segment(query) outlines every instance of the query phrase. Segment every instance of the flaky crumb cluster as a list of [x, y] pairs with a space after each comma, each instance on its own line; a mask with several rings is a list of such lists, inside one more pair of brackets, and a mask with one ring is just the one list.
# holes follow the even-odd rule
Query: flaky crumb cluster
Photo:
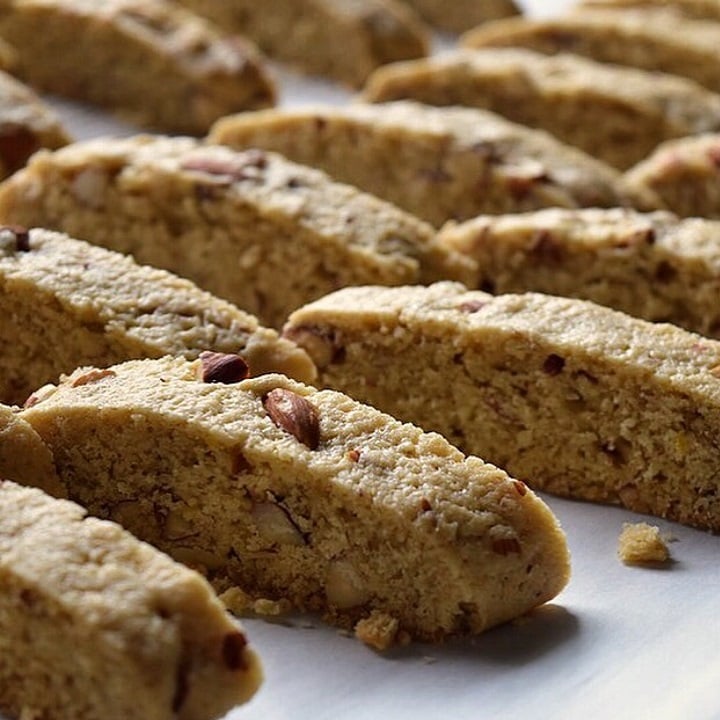
[[652, 526], [646, 523], [639, 523], [633, 524], [625, 523], [619, 539], [618, 552], [621, 561], [627, 565], [636, 565], [666, 563], [670, 558], [670, 552], [665, 540], [657, 526]]

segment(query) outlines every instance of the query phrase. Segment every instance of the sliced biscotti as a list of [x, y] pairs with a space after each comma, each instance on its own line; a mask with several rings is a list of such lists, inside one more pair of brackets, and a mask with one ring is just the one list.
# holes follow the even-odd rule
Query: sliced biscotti
[[342, 394], [310, 388], [275, 374], [231, 384], [206, 383], [200, 362], [167, 359], [124, 362], [99, 378], [92, 369], [80, 369], [23, 414], [53, 451], [58, 471], [71, 496], [95, 514], [116, 519], [137, 535], [184, 561], [205, 566], [218, 589], [237, 584], [247, 593], [288, 600], [297, 608], [321, 612], [345, 627], [360, 621], [380, 623], [417, 638], [435, 641], [449, 634], [479, 631], [511, 618], [553, 597], [567, 581], [568, 561], [564, 538], [551, 512], [525, 486], [476, 458], [467, 458], [440, 437], [399, 422]]
[[653, 9], [662, 8], [669, 9], [691, 18], [709, 20], [720, 20], [720, 0], [583, 0], [582, 5], [587, 6], [594, 6], [617, 9], [622, 8], [638, 8]]
[[410, 99], [433, 105], [459, 105], [482, 108], [496, 112], [515, 122], [546, 130], [560, 139], [620, 169], [627, 169], [651, 153], [657, 145], [666, 140], [720, 129], [720, 96], [687, 79], [620, 66], [602, 64], [570, 54], [550, 56], [514, 47], [455, 51], [427, 59], [394, 64], [378, 70], [370, 79], [363, 98], [374, 103]]
[[359, 104], [343, 107], [313, 107], [288, 110], [264, 111], [225, 118], [214, 125], [210, 140], [236, 147], [260, 147], [280, 152], [296, 161], [322, 168], [338, 179], [350, 183], [386, 199], [438, 226], [448, 219], [466, 219], [482, 213], [514, 212], [552, 206], [570, 207], [627, 205], [633, 203], [653, 205], [652, 197], [630, 197], [616, 171], [576, 149], [568, 147], [543, 132], [522, 127], [488, 111], [466, 108], [437, 108], [407, 101], [376, 105]]
[[0, 70], [0, 179], [3, 179], [24, 165], [32, 154], [40, 148], [58, 149], [71, 141], [56, 115], [33, 91]]
[[517, 19], [499, 20], [470, 31], [463, 38], [463, 45], [474, 48], [511, 46], [528, 48], [551, 54], [567, 52], [589, 57], [599, 61], [635, 67], [651, 71], [659, 71], [689, 78], [715, 92], [720, 92], [720, 63], [717, 58], [720, 45], [720, 24], [682, 18], [671, 11], [661, 10], [587, 9], [547, 20]]
[[116, 111], [133, 122], [171, 132], [203, 134], [214, 120], [228, 113], [271, 106], [274, 102], [275, 91], [254, 47], [237, 37], [222, 34], [210, 24], [166, 0], [5, 0], [0, 6], [0, 36], [13, 46], [17, 60], [12, 72], [41, 90], [97, 104]]
[[645, 214], [623, 209], [590, 209], [576, 210], [549, 209], [534, 213], [500, 216], [482, 216], [462, 224], [449, 224], [440, 231], [440, 241], [472, 258], [477, 264], [478, 273], [471, 286], [498, 294], [531, 291], [587, 299], [648, 320], [670, 322], [695, 332], [720, 338], [720, 307], [717, 302], [720, 283], [720, 222], [697, 219], [682, 220], [672, 214], [661, 212]]
[[225, 147], [203, 146], [188, 138], [157, 138], [143, 136], [129, 139], [89, 141], [52, 153], [37, 153], [27, 168], [8, 180], [0, 192], [0, 215], [8, 222], [54, 228], [118, 251], [133, 254], [138, 261], [167, 269], [194, 280], [200, 286], [258, 316], [265, 324], [280, 326], [291, 310], [338, 287], [368, 283], [396, 285], [468, 276], [467, 258], [449, 254], [437, 244], [432, 227], [391, 205], [354, 188], [331, 181], [324, 173], [291, 163], [276, 155], [259, 151], [237, 152]]
[[85, 517], [87, 511], [71, 502], [51, 498], [39, 490], [0, 480], [0, 711], [11, 716], [63, 720], [214, 720], [253, 695], [261, 680], [261, 667], [241, 628], [232, 621], [204, 578], [136, 539], [114, 523]]
[[641, 191], [647, 190], [657, 194], [667, 208], [681, 216], [720, 219], [720, 134], [708, 134], [668, 141], [660, 146], [647, 158], [628, 171], [626, 178], [628, 183]]
[[336, 388], [428, 430], [437, 430], [465, 451], [485, 457], [536, 488], [576, 498], [615, 503], [707, 529], [720, 530], [718, 433], [720, 429], [720, 343], [667, 324], [652, 324], [586, 301], [535, 294], [493, 296], [452, 283], [439, 283], [428, 288], [354, 288], [341, 290], [292, 314], [284, 334], [305, 346], [320, 365], [320, 385]]
[[212, 20], [225, 30], [244, 34], [254, 40], [268, 55], [293, 64], [304, 71], [327, 76], [354, 86], [359, 86], [375, 68], [386, 63], [424, 56], [428, 51], [428, 38], [425, 28], [412, 11], [397, 0], [261, 0], [179, 0], [184, 6]]
[[256, 318], [163, 270], [138, 265], [129, 257], [50, 231], [38, 229], [0, 228], [0, 397], [6, 402], [23, 403], [32, 391], [81, 365], [94, 364], [102, 367], [128, 359], [172, 355], [196, 358], [204, 351], [242, 353], [253, 375], [278, 371], [309, 383], [315, 378], [315, 369], [305, 352], [277, 335], [276, 331], [260, 326]]
[[520, 9], [514, 0], [402, 0], [411, 6], [424, 18], [433, 25], [446, 31], [459, 33], [487, 21], [516, 15], [520, 13]]

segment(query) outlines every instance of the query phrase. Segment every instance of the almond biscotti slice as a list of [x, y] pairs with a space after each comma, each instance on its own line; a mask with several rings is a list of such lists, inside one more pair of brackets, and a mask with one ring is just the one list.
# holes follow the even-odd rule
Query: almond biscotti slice
[[305, 346], [320, 366], [320, 385], [340, 390], [428, 430], [439, 431], [466, 452], [479, 454], [537, 488], [576, 498], [613, 503], [699, 527], [720, 531], [720, 456], [716, 442], [720, 429], [720, 343], [667, 324], [652, 324], [586, 301], [535, 294], [493, 296], [452, 283], [439, 283], [428, 288], [353, 288], [339, 291], [292, 314], [284, 334]]
[[14, 716], [63, 720], [214, 720], [253, 695], [261, 680], [261, 667], [241, 628], [233, 622], [204, 579], [136, 539], [116, 524], [87, 517], [84, 509], [68, 501], [53, 499], [39, 490], [0, 480], [0, 711]]
[[617, 168], [626, 169], [648, 156], [661, 141], [720, 129], [720, 96], [687, 79], [627, 67], [602, 64], [570, 54], [547, 56], [530, 50], [511, 48], [454, 51], [427, 59], [394, 64], [378, 70], [370, 79], [364, 93], [364, 100], [379, 102], [410, 99], [433, 105], [458, 105], [483, 108], [500, 114], [515, 122], [542, 129]]
[[0, 6], [0, 36], [13, 46], [17, 60], [12, 72], [41, 90], [93, 103], [116, 111], [133, 122], [171, 132], [203, 134], [214, 120], [228, 113], [271, 106], [274, 102], [275, 91], [255, 49], [241, 38], [222, 34], [210, 24], [166, 0], [5, 0]]
[[256, 42], [268, 55], [293, 64], [304, 71], [327, 76], [353, 86], [360, 86], [375, 68], [386, 63], [424, 56], [429, 51], [427, 32], [419, 20], [404, 4], [395, 0], [261, 0], [177, 0], [190, 9], [210, 19], [226, 30], [246, 35]]
[[465, 35], [462, 41], [466, 47], [477, 48], [510, 46], [527, 48], [550, 54], [561, 52], [575, 53], [599, 61], [624, 65], [686, 77], [715, 92], [720, 92], [720, 63], [717, 58], [720, 45], [720, 24], [682, 18], [671, 11], [661, 10], [587, 9], [545, 20], [517, 19], [501, 20], [481, 26]]
[[0, 215], [6, 222], [54, 228], [115, 250], [133, 254], [138, 261], [166, 269], [194, 280], [202, 287], [258, 316], [266, 324], [279, 327], [293, 309], [341, 286], [369, 283], [397, 285], [433, 281], [440, 278], [467, 279], [468, 258], [445, 251], [436, 241], [433, 228], [393, 206], [349, 186], [333, 182], [322, 172], [288, 162], [277, 155], [260, 151], [237, 152], [225, 147], [203, 146], [190, 139], [141, 137], [80, 143], [57, 152], [36, 154], [28, 167], [6, 182], [0, 191]]
[[56, 115], [33, 91], [0, 70], [0, 179], [3, 179], [25, 165], [29, 157], [40, 148], [57, 149], [71, 141]]
[[399, 638], [404, 632], [423, 640], [438, 640], [449, 634], [480, 631], [522, 613], [556, 595], [567, 581], [568, 559], [565, 540], [551, 512], [527, 487], [477, 458], [467, 458], [440, 437], [399, 422], [340, 393], [316, 390], [275, 374], [231, 384], [211, 383], [199, 360], [165, 359], [124, 362], [98, 378], [94, 369], [80, 369], [22, 414], [53, 451], [59, 474], [70, 495], [96, 515], [114, 518], [135, 534], [186, 562], [204, 566], [218, 589], [237, 584], [247, 593], [288, 600], [299, 609], [322, 612], [341, 626], [384, 624]]
[[38, 229], [0, 228], [0, 397], [6, 402], [23, 403], [32, 391], [81, 365], [93, 364], [104, 367], [127, 359], [173, 355], [196, 358], [204, 351], [242, 353], [252, 375], [278, 371], [303, 381], [313, 382], [315, 369], [305, 352], [277, 335], [276, 331], [260, 326], [256, 318], [196, 287], [192, 283], [161, 270], [136, 264], [131, 258], [54, 232]]
[[699, 136], [668, 141], [660, 146], [647, 158], [628, 171], [626, 178], [630, 185], [642, 191], [647, 190], [657, 194], [662, 200], [666, 207], [681, 216], [720, 219], [720, 134], [707, 134]]
[[477, 263], [478, 272], [472, 287], [498, 293], [533, 291], [590, 300], [648, 320], [669, 322], [708, 336], [720, 338], [720, 307], [717, 300], [720, 283], [720, 222], [697, 219], [682, 220], [671, 214], [662, 212], [645, 214], [623, 209], [591, 209], [575, 210], [549, 209], [534, 213], [500, 216], [482, 216], [462, 224], [449, 224], [440, 231], [439, 239], [453, 249], [465, 253]]
[[706, 20], [720, 20], [720, 0], [583, 0], [582, 5], [617, 9], [622, 8], [644, 8], [649, 9], [664, 8], [672, 10], [690, 18]]
[[319, 167], [342, 181], [348, 182], [398, 205], [438, 226], [449, 219], [465, 219], [484, 213], [514, 212], [552, 206], [572, 207], [638, 204], [653, 207], [654, 198], [628, 194], [616, 171], [576, 149], [567, 147], [544, 132], [528, 129], [487, 111], [467, 108], [435, 108], [408, 101], [376, 105], [359, 104], [343, 107], [313, 107], [288, 110], [264, 111], [228, 117], [215, 124], [209, 139], [235, 147], [259, 147], [280, 152], [292, 160]]
[[514, 0], [402, 0], [415, 9], [427, 21], [438, 28], [451, 32], [459, 33], [487, 21], [516, 15], [520, 13], [520, 9]]

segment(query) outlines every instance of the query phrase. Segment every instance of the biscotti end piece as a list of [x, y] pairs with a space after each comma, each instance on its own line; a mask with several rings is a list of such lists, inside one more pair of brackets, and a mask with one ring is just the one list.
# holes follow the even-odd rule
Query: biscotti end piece
[[436, 108], [409, 101], [395, 103], [271, 110], [228, 117], [213, 125], [210, 140], [237, 148], [260, 147], [282, 153], [294, 161], [321, 168], [334, 177], [357, 186], [395, 204], [437, 226], [451, 219], [467, 219], [482, 213], [520, 212], [549, 206], [572, 207], [627, 205], [656, 210], [657, 202], [650, 194], [628, 191], [617, 171], [574, 148], [568, 147], [546, 133], [521, 126], [485, 110], [454, 107]]
[[3, 310], [0, 325], [0, 398], [13, 403], [24, 403], [33, 391], [82, 365], [92, 364], [104, 367], [127, 359], [176, 355], [193, 359], [206, 352], [242, 355], [252, 376], [277, 371], [306, 382], [313, 382], [316, 376], [315, 366], [303, 350], [278, 336], [277, 331], [261, 326], [255, 317], [199, 289], [189, 281], [157, 269], [136, 264], [131, 258], [49, 230], [0, 227], [0, 306]]
[[467, 458], [438, 435], [425, 433], [338, 393], [317, 390], [272, 374], [227, 385], [200, 381], [197, 362], [163, 359], [125, 362], [93, 382], [85, 382], [92, 369], [79, 370], [22, 415], [52, 448], [61, 478], [68, 483], [69, 495], [98, 515], [109, 516], [178, 559], [205, 568], [218, 590], [236, 584], [251, 597], [290, 601], [296, 609], [318, 612], [346, 629], [377, 612], [395, 619], [399, 635], [434, 641], [455, 634], [476, 633], [518, 615], [558, 594], [568, 580], [569, 560], [564, 536], [549, 508], [524, 485], [477, 458]]
[[668, 209], [683, 217], [697, 217], [720, 219], [720, 134], [707, 134], [665, 142], [646, 159], [627, 172], [626, 179], [629, 185], [640, 190], [647, 190], [659, 196]]
[[85, 517], [85, 510], [71, 502], [52, 499], [40, 491], [0, 480], [0, 710], [13, 716], [24, 714], [64, 720], [214, 720], [253, 695], [261, 680], [261, 667], [242, 630], [229, 616], [202, 577], [132, 537], [116, 524]]
[[439, 283], [428, 288], [346, 288], [292, 313], [284, 334], [291, 338], [316, 337], [326, 342], [318, 385], [345, 392], [401, 419], [438, 432], [465, 451], [485, 458], [534, 487], [566, 496], [621, 505], [706, 529], [720, 530], [717, 453], [715, 439], [720, 429], [720, 343], [667, 324], [649, 323], [585, 301], [534, 294], [493, 296], [452, 283]]
[[425, 59], [395, 64], [378, 69], [369, 80], [362, 97], [369, 102], [384, 102], [408, 99], [439, 106], [459, 105], [480, 108], [496, 112], [515, 122], [547, 131], [559, 139], [619, 169], [626, 169], [648, 156], [662, 141], [720, 129], [720, 96], [685, 78], [616, 65], [608, 65], [567, 53], [550, 56], [520, 48], [483, 48], [450, 52]]
[[463, 223], [449, 223], [441, 229], [437, 239], [452, 249], [466, 254], [476, 263], [477, 273], [469, 286], [498, 294], [531, 291], [589, 300], [653, 322], [669, 322], [710, 337], [720, 338], [720, 308], [717, 301], [717, 289], [720, 282], [720, 222], [697, 218], [681, 219], [668, 212], [642, 213], [627, 209], [590, 209], [577, 210], [550, 209], [514, 215], [482, 216]]
[[627, 565], [665, 564], [670, 558], [669, 548], [658, 527], [643, 523], [625, 523], [618, 542], [618, 554], [622, 562]]
[[[223, 34], [211, 24], [167, 0], [115, 0], [99, 3], [94, 0], [11, 0], [0, 7], [0, 36], [13, 46], [17, 61], [12, 73], [40, 90], [96, 104], [114, 111], [134, 123], [169, 132], [202, 135], [214, 120], [231, 112], [268, 107], [275, 103], [276, 90], [256, 49], [242, 38]], [[37, 27], [52, 28], [47, 32], [37, 33]]]
[[445, 0], [402, 0], [410, 5], [429, 23], [445, 31], [459, 33], [485, 22], [520, 14], [520, 9], [514, 0], [453, 0], [449, 3]]
[[0, 479], [10, 480], [20, 484], [36, 486], [57, 497], [64, 497], [66, 492], [56, 473], [51, 452], [32, 427], [18, 416], [16, 408], [0, 405]]

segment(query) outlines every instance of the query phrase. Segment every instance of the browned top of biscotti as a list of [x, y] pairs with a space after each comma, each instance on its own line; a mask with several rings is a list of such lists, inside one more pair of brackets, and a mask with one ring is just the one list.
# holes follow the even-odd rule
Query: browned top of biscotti
[[609, 8], [643, 8], [652, 9], [663, 8], [670, 9], [691, 18], [714, 20], [720, 20], [720, 0], [583, 0], [582, 5], [589, 7], [593, 6]]

